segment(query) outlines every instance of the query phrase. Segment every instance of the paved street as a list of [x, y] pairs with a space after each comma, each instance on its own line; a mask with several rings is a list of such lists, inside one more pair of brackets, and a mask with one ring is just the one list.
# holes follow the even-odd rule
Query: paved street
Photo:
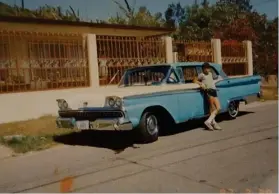
[[278, 192], [278, 120], [277, 103], [273, 102], [247, 106], [237, 119], [228, 121], [221, 118], [220, 124], [224, 130], [211, 132], [203, 130], [201, 122], [191, 122], [180, 125], [174, 134], [160, 137], [159, 141], [151, 144], [139, 145], [134, 143], [129, 133], [118, 133], [107, 131], [94, 131], [71, 135], [57, 140], [63, 143], [67, 146], [61, 146], [40, 152], [0, 160], [0, 192], [58, 192], [62, 191], [85, 192], [203, 192], [211, 193], [226, 192]]

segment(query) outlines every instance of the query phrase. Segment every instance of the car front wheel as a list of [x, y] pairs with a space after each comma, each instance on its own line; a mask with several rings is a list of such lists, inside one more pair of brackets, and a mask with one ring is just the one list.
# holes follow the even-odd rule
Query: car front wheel
[[159, 122], [157, 117], [154, 113], [150, 112], [145, 112], [142, 116], [138, 127], [136, 129], [139, 140], [144, 143], [150, 143], [158, 140], [159, 132]]

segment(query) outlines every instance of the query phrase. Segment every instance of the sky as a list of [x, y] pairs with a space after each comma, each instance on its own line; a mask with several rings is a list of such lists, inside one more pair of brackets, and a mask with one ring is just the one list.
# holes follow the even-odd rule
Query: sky
[[[25, 0], [25, 7], [31, 9], [35, 9], [41, 6], [46, 4], [54, 6], [60, 6], [64, 9], [68, 9], [71, 5], [75, 10], [79, 10], [81, 17], [86, 20], [94, 20], [98, 19], [101, 20], [105, 20], [111, 16], [115, 16], [117, 12], [120, 12], [119, 8], [115, 4], [112, 0]], [[180, 2], [182, 6], [193, 4], [195, 0], [128, 0], [132, 6], [135, 1], [136, 7], [142, 6], [146, 6], [152, 13], [159, 12], [164, 12], [169, 4], [173, 2], [173, 3]], [[278, 0], [250, 0], [251, 4], [252, 4], [254, 9], [261, 13], [264, 13], [271, 19], [278, 16]], [[21, 0], [0, 0], [0, 1], [11, 5], [16, 4], [20, 6], [21, 4]], [[207, 0], [211, 3], [214, 3], [218, 0]], [[120, 2], [125, 2], [122, 0], [117, 0]], [[203, 0], [198, 0], [199, 4]]]

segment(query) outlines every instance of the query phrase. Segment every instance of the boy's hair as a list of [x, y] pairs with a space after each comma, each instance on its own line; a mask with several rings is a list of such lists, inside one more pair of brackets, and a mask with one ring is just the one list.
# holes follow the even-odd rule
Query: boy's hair
[[206, 63], [203, 63], [202, 68], [203, 69], [210, 68], [210, 64], [208, 62], [204, 62]]

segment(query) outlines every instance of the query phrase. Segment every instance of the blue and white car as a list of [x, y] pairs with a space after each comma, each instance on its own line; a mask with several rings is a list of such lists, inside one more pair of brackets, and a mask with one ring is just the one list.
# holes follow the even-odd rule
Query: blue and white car
[[[58, 112], [59, 116], [56, 121], [58, 127], [63, 128], [94, 129], [101, 123], [109, 123], [113, 125], [115, 130], [133, 130], [138, 138], [143, 142], [152, 142], [158, 140], [159, 131], [164, 130], [172, 130], [172, 124], [178, 124], [190, 120], [202, 118], [209, 114], [208, 105], [203, 92], [198, 84], [193, 83], [193, 79], [202, 71], [202, 66], [203, 62], [180, 62], [182, 63], [152, 65], [137, 67], [126, 70], [117, 88], [111, 91], [109, 95], [103, 96], [100, 105], [94, 104], [94, 95], [86, 99], [79, 99], [80, 105], [75, 108], [65, 99], [57, 99], [59, 110]], [[229, 78], [223, 71], [221, 65], [217, 64], [211, 63], [211, 69], [216, 84], [218, 95], [221, 105], [221, 112], [226, 113], [232, 118], [236, 118], [239, 112], [239, 103], [254, 101], [260, 98], [260, 92], [261, 76], [249, 76], [234, 78]]]

